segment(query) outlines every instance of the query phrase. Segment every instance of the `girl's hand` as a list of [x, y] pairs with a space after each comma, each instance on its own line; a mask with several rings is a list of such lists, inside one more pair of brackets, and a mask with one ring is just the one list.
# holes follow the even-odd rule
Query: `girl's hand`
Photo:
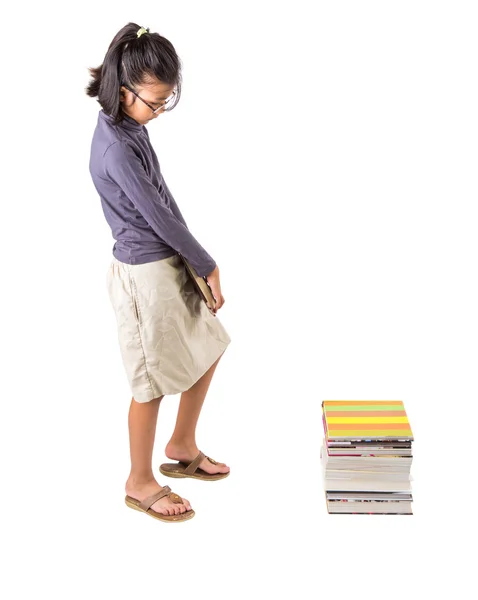
[[225, 301], [225, 300], [222, 294], [221, 289], [219, 270], [218, 266], [216, 265], [215, 269], [208, 275], [206, 277], [207, 282], [211, 289], [212, 293], [216, 300], [216, 305], [212, 312], [216, 313], [218, 309], [222, 307]]

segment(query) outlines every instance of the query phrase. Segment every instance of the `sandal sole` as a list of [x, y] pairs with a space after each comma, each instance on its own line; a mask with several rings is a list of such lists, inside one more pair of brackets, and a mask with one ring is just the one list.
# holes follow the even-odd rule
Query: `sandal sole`
[[209, 476], [191, 474], [193, 475], [187, 475], [179, 471], [171, 471], [163, 470], [160, 465], [159, 470], [164, 476], [175, 478], [192, 478], [201, 480], [206, 481], [216, 481], [225, 478], [229, 476], [230, 472], [219, 474], [212, 474]]
[[140, 508], [138, 504], [136, 504], [135, 499], [125, 495], [125, 504], [130, 508], [139, 512], [146, 514], [151, 517], [163, 522], [174, 523], [183, 522], [189, 520], [195, 516], [195, 511], [193, 510], [187, 511], [186, 513], [182, 513], [178, 515], [164, 515], [150, 509], [146, 511]]

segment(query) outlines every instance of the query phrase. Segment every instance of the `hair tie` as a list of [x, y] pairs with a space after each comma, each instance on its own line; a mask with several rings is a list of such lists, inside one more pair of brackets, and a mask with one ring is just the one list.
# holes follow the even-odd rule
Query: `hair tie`
[[139, 29], [137, 33], [137, 37], [139, 38], [143, 33], [148, 33], [148, 29], [143, 27]]

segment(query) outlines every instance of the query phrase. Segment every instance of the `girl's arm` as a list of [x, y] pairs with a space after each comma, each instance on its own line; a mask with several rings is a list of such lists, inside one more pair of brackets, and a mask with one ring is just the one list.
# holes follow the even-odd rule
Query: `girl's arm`
[[160, 174], [167, 195], [170, 201], [170, 206], [173, 213], [178, 219], [181, 222], [187, 227], [185, 220], [178, 207], [171, 192], [168, 187], [165, 181], [160, 168], [158, 159], [155, 151], [150, 141], [148, 129], [145, 126], [144, 131], [146, 134], [148, 141], [150, 150], [152, 154], [153, 160], [155, 167]]
[[187, 225], [184, 218], [181, 213], [179, 208], [163, 177], [162, 178], [162, 182], [166, 192], [169, 198], [170, 202], [171, 209], [173, 213], [178, 219], [180, 221], [187, 227]]
[[112, 181], [117, 184], [159, 237], [167, 244], [186, 258], [194, 268], [199, 276], [209, 275], [216, 268], [216, 263], [190, 232], [186, 225], [164, 204], [158, 191], [149, 178], [140, 159], [129, 144], [123, 140], [115, 142], [109, 146], [104, 155], [104, 165], [105, 175]]

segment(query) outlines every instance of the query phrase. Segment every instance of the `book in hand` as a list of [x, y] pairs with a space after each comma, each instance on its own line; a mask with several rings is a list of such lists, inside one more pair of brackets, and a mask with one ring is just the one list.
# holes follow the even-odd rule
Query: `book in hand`
[[197, 291], [211, 313], [216, 316], [214, 309], [216, 305], [216, 300], [208, 283], [207, 284], [206, 276], [199, 276], [194, 268], [186, 258], [182, 254], [178, 252], [178, 254], [183, 262], [189, 275], [193, 282]]

